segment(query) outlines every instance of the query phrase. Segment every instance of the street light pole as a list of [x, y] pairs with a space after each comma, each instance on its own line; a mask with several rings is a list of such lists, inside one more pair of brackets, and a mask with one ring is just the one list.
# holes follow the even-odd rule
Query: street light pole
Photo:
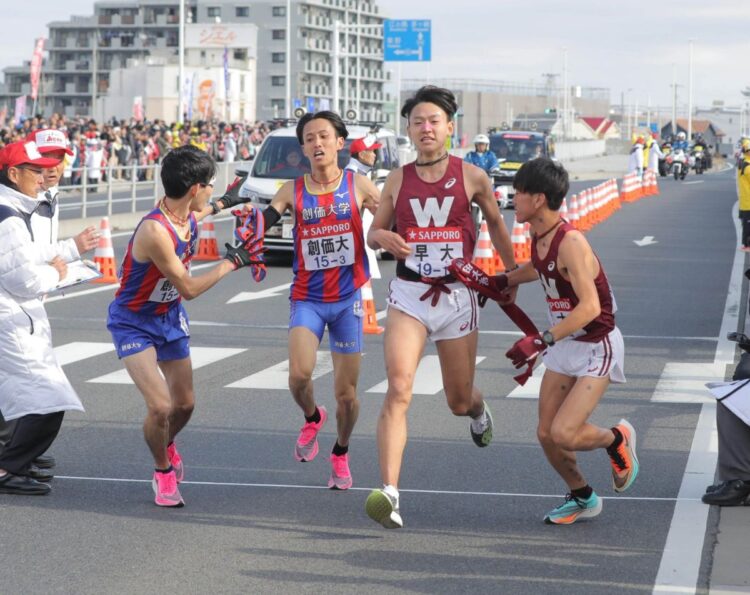
[[333, 111], [337, 113], [341, 113], [339, 107], [339, 92], [340, 70], [339, 59], [340, 61], [340, 50], [339, 37], [341, 29], [341, 22], [337, 20], [334, 23], [332, 50], [333, 70], [332, 68], [333, 80], [333, 87], [332, 91], [333, 105]]
[[673, 139], [677, 134], [676, 113], [677, 90], [676, 77], [676, 66], [677, 65], [673, 64], [672, 73], [672, 84], [673, 92], [672, 103], [671, 126], [671, 130]]
[[690, 143], [692, 136], [692, 121], [693, 79], [693, 41], [689, 39], [689, 61], [688, 84], [688, 122], [687, 139]]
[[98, 53], [98, 33], [95, 27], [92, 33], [93, 38], [92, 41], [92, 85], [91, 108], [91, 119], [96, 119], [97, 87]]
[[285, 107], [285, 116], [287, 119], [291, 118], [291, 0], [287, 0], [286, 7], [286, 51], [285, 62], [286, 66], [285, 73], [286, 86]]
[[182, 124], [184, 123], [185, 105], [185, 90], [184, 53], [185, 21], [186, 17], [185, 12], [185, 0], [179, 0], [179, 7], [178, 46], [178, 83], [179, 87], [178, 92], [178, 108], [177, 121]]

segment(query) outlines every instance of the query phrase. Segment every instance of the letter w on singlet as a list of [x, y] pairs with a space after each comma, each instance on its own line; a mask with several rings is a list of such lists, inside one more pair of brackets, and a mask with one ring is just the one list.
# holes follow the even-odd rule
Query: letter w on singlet
[[411, 198], [410, 202], [418, 227], [428, 227], [432, 219], [436, 227], [445, 227], [454, 198], [453, 196], [445, 196], [441, 205], [436, 197], [430, 197], [426, 198], [424, 206], [420, 205], [418, 198]]

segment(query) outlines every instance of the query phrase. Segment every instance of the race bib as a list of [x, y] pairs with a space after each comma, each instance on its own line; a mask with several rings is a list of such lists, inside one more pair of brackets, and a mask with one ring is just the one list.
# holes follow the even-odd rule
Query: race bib
[[171, 302], [175, 300], [179, 297], [179, 292], [167, 278], [161, 278], [156, 284], [151, 294], [148, 299], [148, 301], [162, 303]]
[[302, 253], [306, 271], [318, 270], [325, 270], [342, 266], [354, 265], [355, 259], [354, 235], [351, 220], [332, 223], [326, 223], [314, 225], [304, 225], [300, 227]]
[[461, 228], [455, 227], [432, 227], [428, 228], [407, 228], [407, 242], [412, 251], [405, 261], [406, 267], [425, 277], [442, 277], [449, 274], [447, 268], [454, 259], [463, 257], [463, 241]]
[[550, 314], [552, 318], [560, 320], [566, 317], [573, 308], [571, 300], [567, 298], [553, 298], [547, 297], [547, 302]]

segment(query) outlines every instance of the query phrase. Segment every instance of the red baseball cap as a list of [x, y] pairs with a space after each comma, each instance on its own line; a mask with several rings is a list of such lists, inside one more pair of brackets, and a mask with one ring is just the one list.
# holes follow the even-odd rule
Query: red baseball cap
[[373, 151], [383, 146], [378, 142], [374, 136], [369, 135], [364, 137], [355, 139], [352, 142], [350, 148], [350, 154], [356, 154], [362, 151]]
[[6, 145], [0, 152], [0, 167], [6, 168], [10, 167], [14, 167], [26, 164], [35, 165], [44, 168], [56, 167], [60, 162], [60, 159], [51, 158], [42, 156], [34, 142], [19, 141]]
[[62, 131], [54, 129], [41, 129], [34, 131], [27, 136], [25, 141], [33, 141], [37, 146], [39, 152], [43, 154], [50, 152], [64, 150], [69, 156], [74, 154], [65, 135]]

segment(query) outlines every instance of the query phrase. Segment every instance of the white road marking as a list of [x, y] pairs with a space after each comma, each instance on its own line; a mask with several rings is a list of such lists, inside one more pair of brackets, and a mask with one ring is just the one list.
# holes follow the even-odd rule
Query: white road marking
[[532, 399], [538, 399], [541, 386], [542, 378], [546, 369], [543, 363], [539, 363], [534, 370], [532, 377], [528, 379], [525, 385], [516, 387], [512, 392], [507, 395], [507, 398]]
[[692, 363], [668, 362], [664, 368], [651, 398], [651, 402], [674, 403], [692, 403], [701, 404], [706, 403], [711, 404], [715, 402], [714, 398], [710, 395], [705, 386], [707, 382], [723, 380], [726, 369], [726, 363], [722, 362], [705, 363], [690, 362]]
[[94, 342], [73, 342], [53, 348], [58, 362], [62, 366], [70, 364], [113, 351], [115, 349], [112, 343]]
[[280, 285], [253, 292], [240, 292], [231, 298], [225, 303], [229, 304], [250, 301], [272, 297], [276, 297], [280, 294], [287, 291], [291, 285], [291, 283], [286, 283]]
[[[442, 374], [439, 361], [439, 357], [436, 355], [423, 356], [418, 366], [415, 376], [413, 386], [413, 394], [426, 395], [433, 395], [438, 393], [443, 389]], [[388, 381], [384, 380], [366, 391], [368, 393], [380, 393], [382, 394], [387, 392]], [[475, 361], [477, 365], [486, 358], [482, 356], [477, 356]]]
[[[200, 347], [191, 347], [190, 351], [192, 364], [194, 370], [246, 351], [246, 349], [230, 348]], [[113, 384], [133, 384], [133, 382], [125, 369], [123, 369], [101, 376], [88, 380], [89, 383]]]
[[[428, 489], [412, 489], [400, 488], [399, 493], [459, 496], [513, 497], [528, 498], [561, 499], [560, 494], [518, 493], [510, 492], [492, 492]], [[315, 490], [331, 490], [326, 485], [319, 485], [240, 482], [183, 481], [180, 485], [231, 487], [269, 488]], [[153, 480], [147, 479], [74, 476], [55, 475], [55, 479], [65, 480], [119, 483], [137, 483], [150, 484]], [[618, 495], [610, 497], [600, 496], [601, 499], [612, 503], [626, 501], [663, 502], [670, 503], [679, 501], [679, 498], [663, 497], [631, 497]], [[374, 486], [370, 487], [352, 487], [347, 491], [355, 491], [368, 492], [383, 486]]]
[[[75, 298], [100, 292], [114, 290], [120, 287], [119, 283], [113, 283], [94, 287], [69, 293], [62, 293], [46, 298], [44, 303], [49, 303], [57, 301]], [[219, 261], [218, 261], [197, 265], [191, 264], [191, 271], [201, 270], [202, 269], [215, 266]]]
[[[289, 361], [286, 360], [280, 363], [225, 386], [227, 388], [259, 389], [278, 390], [289, 390], [288, 382], [289, 366]], [[317, 360], [312, 376], [314, 380], [332, 371], [333, 369], [332, 357], [330, 351], [318, 351]]]
[[[652, 593], [695, 593], [704, 543], [709, 507], [697, 501], [704, 492], [706, 486], [713, 483], [717, 459], [717, 448], [715, 412], [716, 403], [705, 403], [702, 407], [666, 541], [665, 546]], [[745, 306], [739, 304], [744, 263], [744, 254], [736, 251], [713, 365], [719, 366], [733, 363], [736, 346], [726, 338], [728, 332], [737, 329], [740, 311], [745, 316]], [[736, 202], [728, 215], [733, 219], [738, 244], [740, 235], [739, 220], [733, 216], [738, 206]], [[724, 380], [722, 375], [713, 380]]]

